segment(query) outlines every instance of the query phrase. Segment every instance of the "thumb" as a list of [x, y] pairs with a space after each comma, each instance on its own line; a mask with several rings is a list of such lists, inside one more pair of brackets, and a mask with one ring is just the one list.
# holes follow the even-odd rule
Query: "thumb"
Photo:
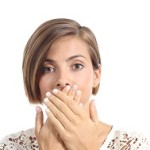
[[95, 104], [95, 100], [91, 100], [89, 109], [90, 115], [91, 120], [95, 122], [98, 121], [98, 117], [96, 108]]
[[43, 113], [42, 109], [38, 106], [36, 108], [36, 112], [35, 125], [35, 134], [37, 138], [38, 136], [40, 131], [43, 125]]

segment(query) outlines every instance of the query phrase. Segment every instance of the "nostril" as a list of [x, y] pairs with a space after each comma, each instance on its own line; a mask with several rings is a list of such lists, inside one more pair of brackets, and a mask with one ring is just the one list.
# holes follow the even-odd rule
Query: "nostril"
[[57, 84], [57, 87], [60, 87], [61, 85], [62, 84]]
[[68, 83], [64, 84], [62, 83], [58, 83], [56, 86], [59, 88], [64, 88], [64, 87], [69, 85], [70, 87], [70, 84]]

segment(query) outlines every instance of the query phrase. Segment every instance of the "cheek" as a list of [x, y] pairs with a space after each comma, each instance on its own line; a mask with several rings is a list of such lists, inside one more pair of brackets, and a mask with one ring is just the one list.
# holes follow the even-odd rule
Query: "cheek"
[[50, 89], [50, 84], [48, 79], [44, 76], [42, 76], [39, 82], [39, 86], [41, 95], [41, 98], [44, 99], [45, 97], [46, 91], [47, 93]]
[[92, 73], [90, 72], [86, 72], [88, 73], [83, 76], [80, 76], [79, 80], [78, 78], [78, 84], [77, 84], [79, 88], [79, 91], [80, 89], [82, 93], [81, 97], [81, 101], [83, 104], [88, 101], [90, 97], [92, 94], [93, 79]]

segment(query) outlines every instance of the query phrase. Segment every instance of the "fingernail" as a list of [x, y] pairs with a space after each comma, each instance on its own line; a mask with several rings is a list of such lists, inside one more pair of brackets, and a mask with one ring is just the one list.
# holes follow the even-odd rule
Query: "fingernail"
[[82, 107], [84, 105], [81, 103], [79, 103], [80, 107]]
[[45, 111], [46, 113], [50, 112], [50, 111], [47, 107]]
[[41, 110], [37, 105], [36, 108], [36, 113], [40, 112]]
[[77, 85], [73, 85], [73, 90], [77, 90]]
[[76, 95], [78, 96], [81, 95], [81, 91], [77, 90], [79, 91], [76, 91]]
[[66, 91], [69, 91], [70, 90], [70, 86], [68, 84], [66, 87]]
[[57, 94], [58, 93], [58, 89], [55, 89], [54, 88], [53, 93]]
[[46, 95], [48, 97], [50, 97], [51, 93], [49, 92], [47, 92]]
[[44, 98], [44, 102], [45, 104], [49, 103], [49, 99], [48, 98]]
[[92, 100], [92, 102], [95, 106], [95, 100]]

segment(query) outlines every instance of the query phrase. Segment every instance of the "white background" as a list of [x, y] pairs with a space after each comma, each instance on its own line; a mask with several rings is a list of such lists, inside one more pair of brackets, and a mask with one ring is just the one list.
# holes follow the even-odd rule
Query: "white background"
[[90, 27], [96, 35], [99, 46], [102, 59], [102, 71], [101, 88], [96, 100], [97, 107], [100, 119], [110, 124], [114, 124], [125, 129], [135, 130], [139, 132], [143, 131], [145, 134], [150, 135], [150, 107], [149, 103], [150, 99], [150, 0], [144, 0], [83, 0], [75, 1], [67, 0], [28, 0], [24, 1], [16, 0], [6, 0], [0, 3], [0, 139], [8, 134], [29, 128], [34, 126], [35, 106], [30, 104], [25, 96], [23, 87], [21, 67], [23, 50], [28, 39], [35, 29], [46, 20], [58, 17], [64, 17], [74, 19], [83, 25]]

